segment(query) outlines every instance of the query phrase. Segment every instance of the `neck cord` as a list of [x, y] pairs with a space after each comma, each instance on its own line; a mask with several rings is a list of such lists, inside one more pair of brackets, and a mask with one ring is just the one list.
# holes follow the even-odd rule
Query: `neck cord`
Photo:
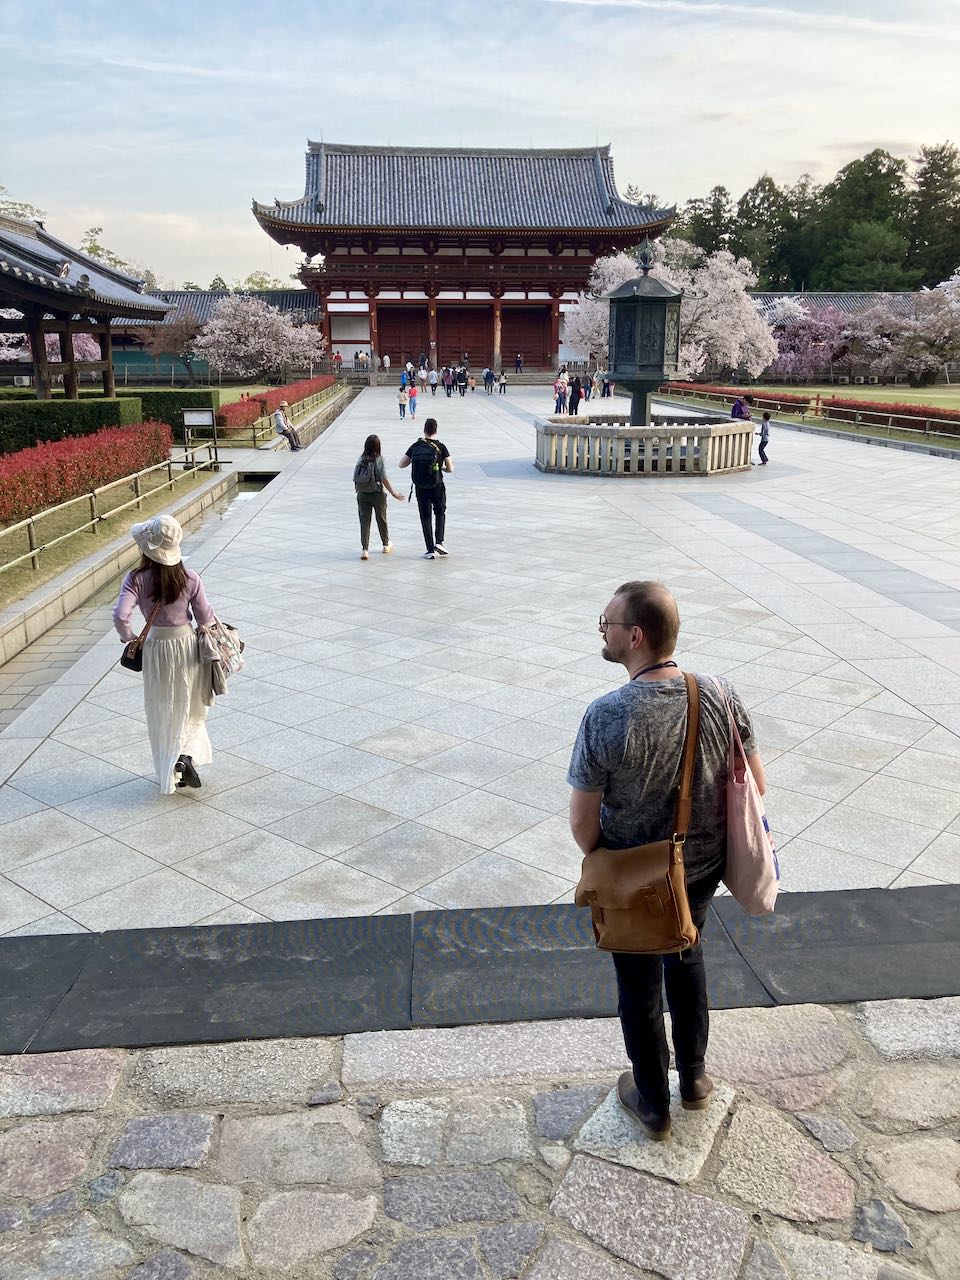
[[672, 668], [676, 669], [678, 665], [674, 660], [668, 660], [660, 663], [653, 664], [642, 669], [632, 676], [630, 680], [634, 680], [639, 677], [652, 671], [668, 668]]

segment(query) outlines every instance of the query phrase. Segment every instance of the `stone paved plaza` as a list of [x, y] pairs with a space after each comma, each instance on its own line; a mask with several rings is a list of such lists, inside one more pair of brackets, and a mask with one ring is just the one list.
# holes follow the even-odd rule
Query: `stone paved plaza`
[[617, 1104], [610, 1085], [625, 1064], [618, 1023], [606, 1020], [473, 1027], [126, 1051], [106, 1049], [0, 1058], [0, 1275], [6, 1280], [181, 1280], [228, 1276], [309, 1280], [862, 1280], [956, 1280], [960, 1275], [960, 999], [730, 1011], [715, 1015], [708, 1064], [719, 1082], [713, 1103], [702, 1113], [675, 1111], [672, 1141], [652, 1144]]
[[727, 478], [629, 481], [540, 475], [533, 467], [533, 414], [548, 409], [548, 388], [515, 388], [507, 397], [430, 400], [457, 466], [449, 491], [449, 560], [425, 563], [415, 507], [389, 503], [395, 555], [361, 562], [350, 468], [368, 431], [380, 432], [393, 481], [407, 488], [394, 464], [417, 433], [399, 421], [392, 388], [367, 389], [320, 440], [301, 455], [276, 455], [281, 474], [264, 492], [194, 544], [194, 560], [222, 617], [238, 624], [247, 643], [247, 668], [210, 716], [215, 755], [201, 791], [161, 797], [152, 778], [138, 678], [116, 667], [119, 644], [112, 632], [61, 674], [0, 734], [0, 933], [25, 934], [570, 901], [580, 858], [567, 832], [565, 767], [583, 707], [623, 677], [599, 657], [598, 613], [624, 578], [659, 577], [680, 599], [683, 662], [697, 671], [729, 675], [752, 710], [770, 781], [767, 806], [778, 840], [785, 891], [960, 882], [960, 467], [955, 462], [774, 429], [770, 467]]

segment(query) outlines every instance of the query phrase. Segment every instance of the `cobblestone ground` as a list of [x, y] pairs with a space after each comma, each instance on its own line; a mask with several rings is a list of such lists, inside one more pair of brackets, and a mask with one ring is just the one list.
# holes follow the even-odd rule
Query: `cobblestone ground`
[[474, 1027], [123, 1052], [100, 1050], [0, 1058], [0, 1277], [4, 1280], [183, 1280], [187, 1277], [301, 1277], [305, 1280], [634, 1280], [655, 1275], [670, 1280], [956, 1280], [960, 1272], [960, 998], [827, 1008], [806, 1006], [715, 1014], [710, 1065], [719, 1087], [704, 1113], [674, 1112], [674, 1138], [664, 1145], [647, 1142], [611, 1096], [611, 1084], [624, 1064], [618, 1024], [607, 1020]]

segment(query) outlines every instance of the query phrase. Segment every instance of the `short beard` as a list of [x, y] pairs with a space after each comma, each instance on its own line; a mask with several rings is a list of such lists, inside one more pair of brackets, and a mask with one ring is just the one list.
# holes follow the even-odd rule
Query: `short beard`
[[601, 652], [601, 657], [608, 662], [619, 664], [622, 660], [614, 655], [611, 651], [608, 644], [605, 642]]

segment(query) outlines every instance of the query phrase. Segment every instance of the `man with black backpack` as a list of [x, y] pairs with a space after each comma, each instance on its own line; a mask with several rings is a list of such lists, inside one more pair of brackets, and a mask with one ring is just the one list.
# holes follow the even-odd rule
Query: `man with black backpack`
[[443, 545], [445, 529], [446, 495], [442, 472], [454, 472], [453, 464], [447, 447], [436, 439], [437, 421], [429, 417], [424, 424], [424, 435], [409, 447], [399, 463], [401, 469], [412, 467], [413, 487], [416, 491], [419, 512], [426, 548], [424, 559], [434, 560], [437, 556], [445, 557], [448, 553]]

